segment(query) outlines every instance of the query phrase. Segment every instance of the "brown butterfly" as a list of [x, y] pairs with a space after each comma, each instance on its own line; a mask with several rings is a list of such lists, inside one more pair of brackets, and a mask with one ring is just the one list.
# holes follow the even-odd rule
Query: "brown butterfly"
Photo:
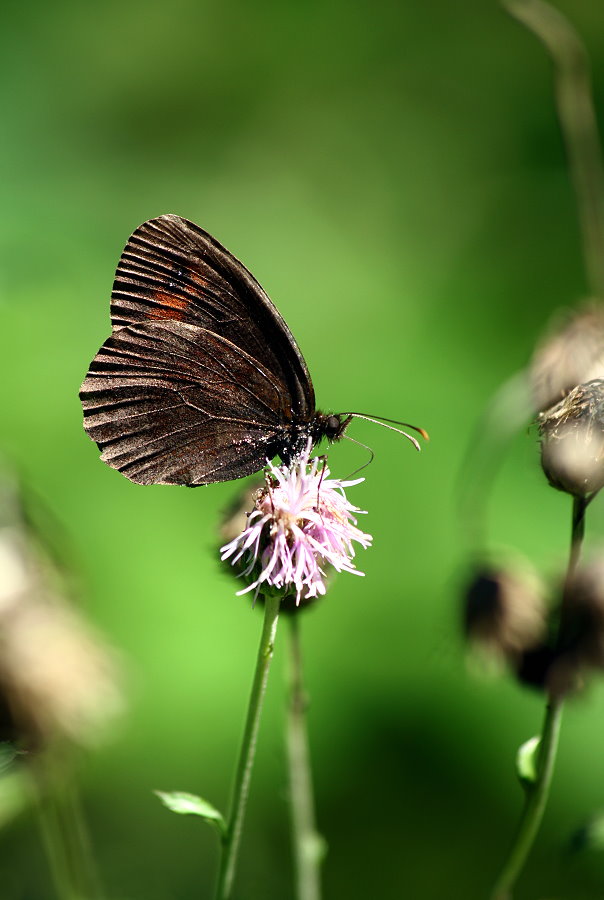
[[94, 357], [80, 391], [86, 431], [102, 450], [101, 459], [135, 482], [194, 486], [240, 478], [258, 470], [277, 454], [287, 463], [312, 442], [313, 446], [325, 437], [332, 441], [341, 438], [354, 413], [324, 414], [316, 409], [312, 381], [302, 354], [281, 315], [251, 273], [213, 237], [193, 223], [175, 215], [164, 215], [144, 223], [133, 232], [119, 261], [111, 297], [112, 334]]

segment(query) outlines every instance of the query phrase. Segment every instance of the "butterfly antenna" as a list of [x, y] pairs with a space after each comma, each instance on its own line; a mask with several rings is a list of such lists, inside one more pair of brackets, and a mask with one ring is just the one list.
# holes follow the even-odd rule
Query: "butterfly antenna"
[[422, 428], [409, 423], [402, 422], [382, 417], [370, 416], [363, 414], [351, 412], [341, 414], [341, 415], [364, 419], [373, 423], [394, 431], [406, 437], [415, 447], [419, 452], [421, 449], [419, 442], [411, 435], [399, 428], [393, 426], [398, 425], [415, 430], [426, 440], [429, 440], [429, 434]]
[[372, 463], [375, 456], [374, 451], [370, 447], [344, 433], [343, 438], [346, 439], [367, 450], [370, 455], [368, 461], [348, 475], [347, 475], [345, 480], [348, 480], [352, 478]]

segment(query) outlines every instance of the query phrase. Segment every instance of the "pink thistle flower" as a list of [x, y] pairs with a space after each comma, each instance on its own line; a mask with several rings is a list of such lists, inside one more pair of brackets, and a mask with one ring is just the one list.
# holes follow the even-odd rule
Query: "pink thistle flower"
[[240, 575], [251, 582], [238, 595], [254, 590], [256, 594], [269, 588], [283, 592], [284, 597], [295, 593], [297, 603], [326, 594], [327, 567], [357, 575], [365, 574], [355, 568], [353, 541], [368, 549], [373, 538], [357, 528], [355, 515], [363, 512], [347, 501], [344, 489], [362, 482], [363, 478], [345, 481], [329, 478], [329, 469], [322, 458], [309, 459], [311, 448], [310, 441], [305, 452], [288, 466], [268, 465], [266, 486], [258, 492], [254, 509], [248, 516], [247, 526], [241, 534], [221, 548], [221, 558], [241, 568]]

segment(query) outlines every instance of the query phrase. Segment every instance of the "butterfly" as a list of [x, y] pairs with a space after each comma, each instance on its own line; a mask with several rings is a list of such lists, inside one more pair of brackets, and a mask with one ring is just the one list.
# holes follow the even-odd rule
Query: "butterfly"
[[258, 471], [277, 455], [285, 464], [322, 439], [339, 440], [355, 413], [326, 414], [316, 409], [313, 385], [305, 360], [283, 318], [252, 274], [218, 241], [194, 223], [175, 215], [164, 215], [145, 222], [133, 232], [119, 260], [111, 297], [112, 333], [95, 356], [80, 390], [86, 432], [99, 445], [102, 460], [138, 484], [175, 484], [193, 486], [236, 479]]
[[199, 485], [239, 478], [257, 471], [277, 455], [287, 463], [306, 447], [309, 439], [316, 445], [324, 436], [334, 441], [341, 437], [351, 417], [324, 414], [316, 409], [314, 391], [307, 365], [286, 323], [254, 277], [227, 249], [200, 227], [176, 215], [164, 215], [141, 224], [131, 236], [119, 260], [111, 297], [112, 334], [94, 357], [80, 391], [86, 432], [100, 446], [102, 459], [135, 483]]

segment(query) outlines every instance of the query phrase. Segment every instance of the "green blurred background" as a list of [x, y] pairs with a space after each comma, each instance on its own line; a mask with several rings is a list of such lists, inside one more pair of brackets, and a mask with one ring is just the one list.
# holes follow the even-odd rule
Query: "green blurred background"
[[[482, 680], [468, 672], [459, 636], [458, 585], [468, 558], [453, 492], [463, 454], [490, 395], [504, 379], [524, 365], [550, 313], [583, 298], [585, 287], [574, 202], [553, 104], [550, 65], [542, 46], [491, 2], [293, 2], [106, 2], [98, 5], [63, 1], [15, 5], [5, 11], [2, 40], [3, 269], [2, 274], [2, 444], [64, 524], [86, 591], [81, 605], [127, 659], [130, 707], [112, 742], [86, 757], [79, 773], [94, 843], [111, 900], [180, 900], [210, 896], [217, 862], [216, 835], [196, 819], [170, 815], [151, 794], [153, 788], [195, 790], [225, 808], [259, 636], [260, 616], [218, 569], [215, 546], [218, 516], [237, 490], [231, 483], [197, 490], [135, 486], [104, 465], [83, 431], [77, 392], [90, 360], [109, 332], [109, 298], [116, 261], [131, 230], [146, 218], [173, 211], [201, 224], [244, 261], [276, 302], [306, 355], [321, 408], [357, 410], [418, 422], [433, 439], [421, 455], [389, 432], [358, 421], [349, 432], [375, 449], [376, 460], [350, 498], [370, 514], [362, 520], [375, 545], [357, 560], [366, 578], [341, 577], [303, 622], [318, 819], [330, 847], [324, 869], [325, 898], [482, 898], [506, 851], [522, 804], [512, 765], [515, 749], [541, 725], [542, 700], [506, 679]], [[604, 897], [604, 859], [569, 854], [569, 835], [604, 804], [604, 689], [594, 685], [566, 714], [551, 803], [517, 898]], [[282, 725], [285, 656], [279, 641], [261, 731], [235, 897], [292, 897]], [[547, 487], [538, 467], [535, 434], [521, 433], [499, 479], [490, 505], [492, 541], [519, 547], [549, 575], [564, 565], [569, 525], [569, 500]], [[35, 825], [25, 815], [1, 833], [1, 898], [43, 900], [52, 897]], [[604, 13], [594, 0], [560, 1], [585, 39], [593, 60], [596, 106], [604, 100]], [[364, 460], [364, 452], [347, 443], [329, 451], [333, 473], [344, 476]], [[604, 533], [604, 515], [594, 506], [589, 540]]]

